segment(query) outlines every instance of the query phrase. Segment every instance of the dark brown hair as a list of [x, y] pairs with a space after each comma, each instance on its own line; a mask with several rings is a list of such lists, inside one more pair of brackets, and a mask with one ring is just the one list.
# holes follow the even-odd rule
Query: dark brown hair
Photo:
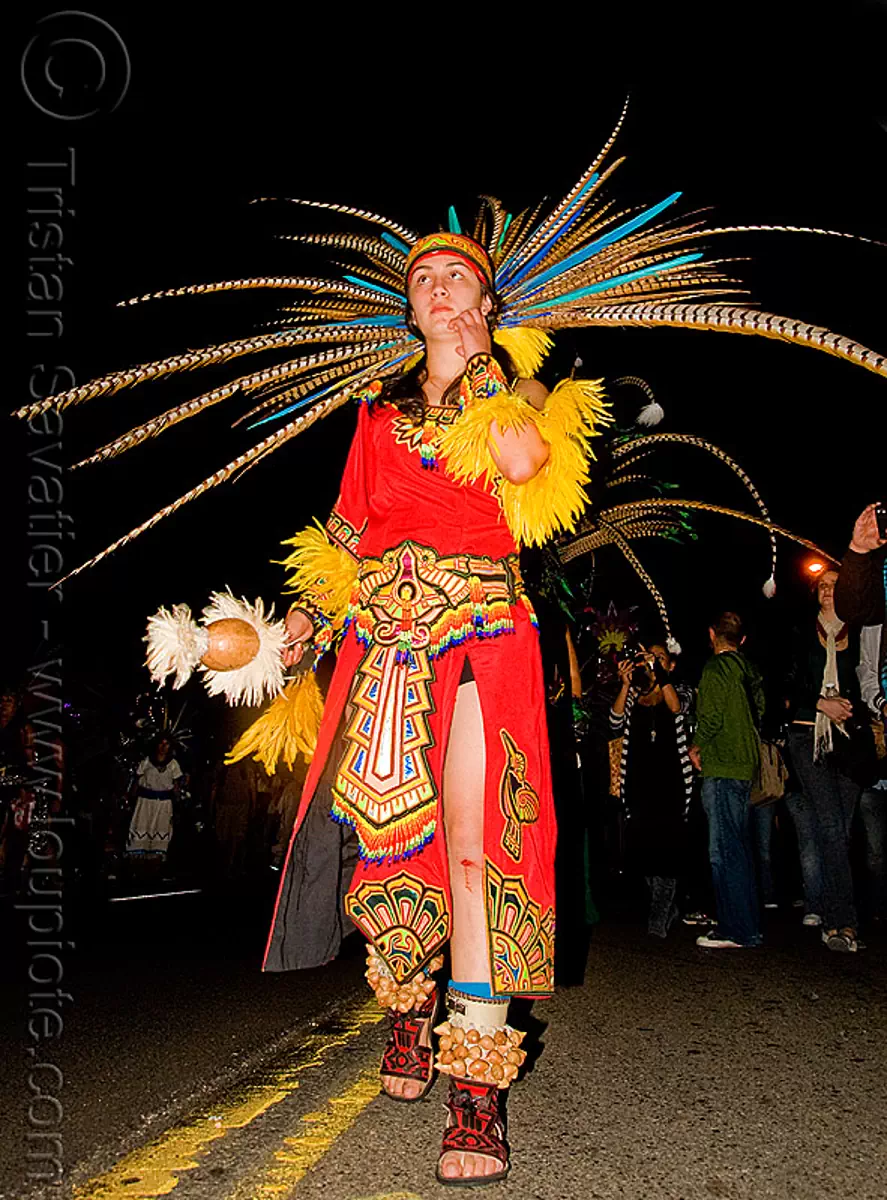
[[718, 615], [712, 626], [716, 638], [737, 649], [741, 644], [744, 636], [741, 617], [733, 611], [724, 611]]

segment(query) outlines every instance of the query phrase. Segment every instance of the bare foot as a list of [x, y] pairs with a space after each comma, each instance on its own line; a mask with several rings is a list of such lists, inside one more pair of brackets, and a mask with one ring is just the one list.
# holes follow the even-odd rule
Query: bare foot
[[474, 1177], [496, 1174], [503, 1170], [503, 1164], [496, 1158], [485, 1154], [448, 1151], [442, 1155], [439, 1164], [439, 1174], [445, 1178]]
[[417, 1080], [404, 1078], [398, 1076], [382, 1075], [381, 1078], [383, 1090], [390, 1096], [397, 1099], [414, 1100], [419, 1096], [425, 1085]]

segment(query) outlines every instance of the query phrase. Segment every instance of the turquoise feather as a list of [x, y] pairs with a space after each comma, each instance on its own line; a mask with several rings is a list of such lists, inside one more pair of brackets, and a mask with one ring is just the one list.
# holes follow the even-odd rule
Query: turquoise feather
[[407, 302], [404, 293], [399, 293], [384, 287], [374, 282], [364, 280], [356, 276], [350, 275], [346, 275], [342, 278], [355, 286], [390, 296], [403, 303]]
[[507, 232], [513, 220], [513, 214], [507, 213], [504, 221], [503, 228], [498, 241], [496, 249], [499, 249], [503, 243]]
[[528, 313], [550, 309], [593, 294], [604, 292], [612, 288], [637, 279], [663, 273], [678, 266], [697, 261], [703, 257], [701, 252], [677, 257], [671, 260], [607, 279], [595, 284], [569, 292], [539, 304], [528, 306], [523, 312]]
[[[523, 277], [532, 266], [548, 253], [552, 247], [565, 235], [582, 213], [581, 207], [556, 233], [545, 240], [541, 248], [524, 268], [520, 269], [523, 258], [520, 247], [515, 253], [503, 266], [499, 281], [500, 287], [514, 278]], [[589, 190], [593, 188], [600, 178], [599, 173], [594, 173], [580, 190], [561, 215], [561, 219], [581, 202]]]
[[394, 249], [400, 252], [406, 257], [409, 253], [409, 249], [408, 245], [388, 232], [381, 232], [381, 239]]
[[[303, 408], [331, 392], [342, 390], [349, 382], [347, 378], [345, 380], [339, 379], [306, 396], [286, 407], [247, 426], [248, 429], [253, 429], [273, 421], [277, 421], [284, 416]], [[415, 354], [415, 349], [410, 348], [407, 352], [393, 359], [389, 365], [395, 365]], [[380, 347], [378, 352], [395, 344], [391, 343], [386, 346]]]
[[601, 250], [628, 235], [652, 220], [666, 208], [677, 201], [683, 193], [675, 192], [662, 201], [613, 229], [588, 245], [542, 273], [533, 280], [534, 288], [566, 272], [592, 257]]

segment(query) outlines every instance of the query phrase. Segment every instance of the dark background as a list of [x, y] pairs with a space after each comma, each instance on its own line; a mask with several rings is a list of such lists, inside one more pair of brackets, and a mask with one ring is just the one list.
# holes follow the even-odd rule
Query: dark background
[[[28, 373], [36, 361], [65, 362], [80, 379], [245, 333], [273, 315], [275, 293], [174, 299], [118, 310], [116, 302], [157, 288], [263, 273], [298, 273], [318, 261], [274, 234], [347, 226], [285, 205], [249, 205], [256, 196], [319, 198], [368, 207], [424, 232], [444, 222], [450, 202], [469, 220], [480, 192], [494, 192], [513, 212], [541, 196], [561, 197], [606, 140], [628, 92], [630, 111], [614, 153], [628, 156], [607, 190], [625, 206], [649, 204], [680, 188], [683, 211], [711, 205], [714, 222], [813, 225], [887, 240], [887, 105], [883, 92], [887, 22], [883, 5], [845, 3], [677, 9], [654, 25], [636, 5], [603, 22], [591, 6], [568, 19], [566, 8], [525, 15], [500, 7], [483, 19], [464, 7], [360, 10], [197, 6], [94, 7], [118, 30], [131, 58], [132, 83], [116, 111], [66, 123], [41, 114], [20, 93], [15, 123], [28, 137], [21, 163], [18, 312], [26, 310], [26, 161], [51, 159], [69, 144], [77, 153], [76, 212], [66, 224], [65, 337], [52, 346], [19, 336], [20, 359], [6, 407], [25, 402]], [[62, 603], [27, 590], [27, 432], [11, 419], [3, 427], [4, 675], [15, 677], [53, 648], [41, 644], [41, 619], [51, 613], [51, 643], [63, 648], [66, 680], [120, 693], [145, 684], [140, 640], [148, 613], [181, 600], [199, 610], [214, 587], [274, 600], [280, 588], [279, 543], [315, 516], [325, 518], [334, 498], [355, 416], [349, 408], [64, 587]], [[663, 428], [705, 435], [736, 457], [752, 475], [776, 519], [840, 558], [857, 511], [884, 490], [885, 380], [826, 355], [761, 339], [677, 331], [613, 330], [560, 335], [553, 368], [567, 369], [578, 352], [588, 376], [644, 375], [667, 411]], [[714, 239], [711, 252], [751, 259], [737, 265], [762, 308], [824, 325], [883, 352], [887, 349], [884, 290], [887, 250], [836, 239], [769, 233]], [[770, 569], [764, 536], [716, 518], [701, 518], [695, 546], [641, 548], [670, 607], [691, 670], [705, 653], [705, 619], [719, 605], [744, 609], [765, 658], [804, 600], [802, 554], [783, 542], [778, 597], [764, 602], [759, 590]], [[65, 550], [71, 568], [253, 443], [223, 405], [115, 462], [67, 476], [65, 502], [77, 538]], [[63, 455], [70, 464], [144, 417], [237, 372], [235, 366], [97, 399], [64, 414]], [[663, 459], [663, 474], [683, 484], [676, 494], [750, 508], [738, 480], [685, 450]], [[629, 571], [610, 552], [598, 558], [595, 602], [639, 603], [656, 615]], [[640, 400], [624, 392], [617, 413], [628, 423]], [[34, 5], [34, 20], [53, 9]]]

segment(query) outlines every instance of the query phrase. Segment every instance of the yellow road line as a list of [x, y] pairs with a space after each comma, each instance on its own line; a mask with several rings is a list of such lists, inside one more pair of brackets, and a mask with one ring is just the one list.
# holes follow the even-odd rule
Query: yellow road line
[[256, 1082], [248, 1081], [223, 1101], [194, 1115], [121, 1159], [109, 1170], [75, 1189], [72, 1200], [135, 1200], [168, 1195], [178, 1185], [181, 1175], [196, 1168], [213, 1144], [233, 1130], [242, 1129], [299, 1088], [299, 1077], [305, 1070], [322, 1065], [330, 1051], [355, 1039], [365, 1027], [380, 1022], [385, 1014], [372, 999], [350, 1006], [338, 1020], [339, 1032], [311, 1034], [294, 1049], [285, 1065], [273, 1068], [269, 1078]]
[[245, 1180], [231, 1193], [229, 1200], [276, 1200], [289, 1194], [310, 1169], [314, 1167], [380, 1091], [378, 1066], [363, 1071], [357, 1080], [340, 1095], [330, 1099], [323, 1110], [303, 1115], [300, 1120], [307, 1128], [299, 1134], [284, 1139], [283, 1148], [276, 1151], [264, 1169]]
[[368, 1197], [353, 1198], [353, 1200], [422, 1200], [421, 1196], [413, 1192], [399, 1191], [398, 1192], [379, 1194]]

